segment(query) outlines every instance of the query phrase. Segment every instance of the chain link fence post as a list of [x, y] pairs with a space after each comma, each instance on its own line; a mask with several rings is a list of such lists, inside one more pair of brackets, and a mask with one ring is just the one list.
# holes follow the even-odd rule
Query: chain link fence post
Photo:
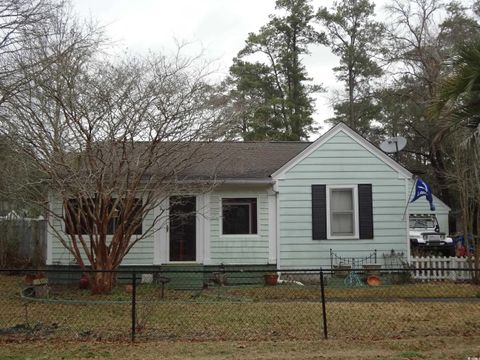
[[323, 324], [323, 328], [324, 338], [328, 340], [328, 338], [327, 317], [325, 299], [324, 284], [324, 280], [323, 269], [320, 269], [320, 282], [321, 294], [322, 310]]

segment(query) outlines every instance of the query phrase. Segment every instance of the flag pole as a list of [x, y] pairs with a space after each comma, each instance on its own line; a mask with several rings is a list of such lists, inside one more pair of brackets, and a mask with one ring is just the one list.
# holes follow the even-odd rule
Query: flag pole
[[409, 205], [411, 196], [416, 185], [417, 177], [416, 175], [413, 175], [412, 179], [414, 180], [413, 183], [409, 196], [407, 200], [407, 202], [404, 211], [403, 215], [402, 220], [405, 220], [406, 213]]

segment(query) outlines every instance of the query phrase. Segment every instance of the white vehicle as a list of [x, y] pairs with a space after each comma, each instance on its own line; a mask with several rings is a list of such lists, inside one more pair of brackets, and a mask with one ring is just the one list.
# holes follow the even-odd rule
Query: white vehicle
[[411, 253], [415, 255], [436, 255], [440, 253], [445, 256], [454, 256], [455, 252], [454, 243], [452, 238], [447, 236], [444, 232], [440, 232], [439, 224], [434, 214], [412, 214], [409, 218], [409, 233]]

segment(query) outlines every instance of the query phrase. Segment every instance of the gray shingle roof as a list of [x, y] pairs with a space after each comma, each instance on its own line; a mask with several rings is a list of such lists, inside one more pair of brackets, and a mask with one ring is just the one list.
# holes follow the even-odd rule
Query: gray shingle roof
[[[162, 142], [151, 148], [146, 142], [119, 143], [117, 148], [108, 143], [103, 143], [89, 149], [103, 172], [112, 169], [113, 176], [124, 176], [128, 171], [135, 172], [138, 163], [138, 172], [146, 168], [145, 178], [156, 174], [159, 181], [168, 181], [172, 179], [179, 181], [212, 180], [235, 180], [239, 181], [248, 180], [261, 181], [270, 180], [270, 176], [312, 143], [306, 142], [193, 142]], [[89, 176], [91, 170], [89, 166], [85, 166], [85, 176]], [[74, 158], [75, 165], [79, 162], [78, 158]], [[151, 151], [155, 152], [155, 155], [151, 156]]]
[[245, 180], [249, 179], [254, 180], [263, 180], [268, 178], [273, 173], [311, 144], [310, 142], [213, 142], [211, 143], [202, 143], [200, 152], [208, 160], [199, 161], [198, 165], [194, 165], [182, 171], [182, 176], [193, 179], [204, 178], [211, 178], [213, 173], [216, 179], [225, 180]]

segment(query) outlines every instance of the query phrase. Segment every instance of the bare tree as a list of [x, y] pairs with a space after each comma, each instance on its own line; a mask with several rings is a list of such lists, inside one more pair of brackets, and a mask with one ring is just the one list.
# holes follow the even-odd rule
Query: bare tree
[[448, 204], [454, 207], [456, 200], [447, 183], [446, 172], [449, 165], [449, 145], [447, 138], [450, 132], [448, 127], [444, 126], [445, 121], [449, 122], [448, 116], [441, 112], [433, 112], [428, 109], [436, 100], [442, 81], [452, 72], [451, 61], [457, 47], [464, 42], [479, 36], [479, 27], [477, 21], [469, 15], [468, 9], [458, 2], [446, 0], [392, 0], [387, 8], [392, 22], [386, 37], [390, 43], [390, 67], [393, 93], [385, 92], [386, 97], [396, 101], [393, 113], [400, 116], [389, 115], [386, 119], [396, 119], [392, 124], [395, 131], [408, 138], [409, 145], [405, 152], [411, 155], [405, 158], [409, 167], [419, 172], [427, 172], [426, 177], [430, 179], [435, 191]]
[[[47, 189], [50, 201], [41, 204], [49, 214], [51, 229], [61, 243], [72, 255], [80, 267], [106, 271], [92, 275], [93, 292], [110, 292], [115, 280], [114, 274], [107, 271], [116, 269], [134, 246], [157, 230], [163, 218], [163, 212], [154, 211], [169, 195], [204, 191], [214, 180], [214, 166], [209, 172], [202, 164], [212, 156], [208, 143], [222, 134], [223, 130], [218, 104], [214, 101], [213, 87], [209, 83], [209, 66], [200, 58], [183, 57], [180, 50], [174, 56], [151, 55], [145, 58], [125, 57], [111, 61], [98, 53], [101, 42], [95, 31], [81, 31], [74, 22], [59, 17], [53, 25], [54, 32], [46, 31], [38, 40], [42, 46], [35, 47], [27, 61], [38, 63], [38, 59], [47, 59], [49, 66], [38, 72], [26, 67], [28, 83], [5, 102], [0, 124], [3, 135], [16, 140], [25, 154], [32, 159], [41, 176], [42, 187], [27, 183], [26, 192]], [[200, 171], [207, 182], [198, 182], [191, 175]], [[143, 218], [153, 216], [154, 220], [142, 228]]]
[[393, 20], [388, 36], [391, 49], [390, 55], [391, 69], [394, 73], [392, 77], [401, 94], [404, 94], [404, 106], [409, 106], [412, 110], [407, 112], [415, 116], [403, 116], [401, 122], [395, 127], [403, 127], [408, 130], [403, 134], [409, 139], [411, 154], [421, 160], [421, 164], [430, 164], [436, 190], [447, 203], [452, 204], [445, 177], [446, 164], [444, 149], [441, 142], [432, 141], [439, 133], [440, 118], [433, 116], [428, 112], [428, 108], [435, 96], [440, 81], [445, 70], [444, 65], [447, 56], [442, 45], [438, 40], [440, 32], [439, 17], [444, 5], [441, 0], [394, 0], [387, 8]]
[[[478, 234], [480, 234], [480, 221], [478, 210], [478, 205], [480, 202], [480, 164], [478, 161], [480, 149], [480, 144], [471, 137], [467, 137], [469, 131], [464, 129], [459, 129], [452, 137], [451, 141], [456, 141], [456, 145], [452, 146], [453, 151], [451, 154], [451, 167], [448, 169], [447, 176], [450, 182], [450, 186], [458, 195], [458, 201], [460, 210], [461, 228], [463, 235], [468, 258], [474, 260], [469, 264], [471, 267], [474, 283], [480, 283], [480, 246]], [[472, 254], [471, 248], [474, 249]]]
[[1, 0], [0, 5], [0, 84], [1, 89], [0, 94], [0, 104], [26, 80], [20, 77], [18, 71], [19, 69], [17, 60], [30, 51], [32, 46], [38, 38], [40, 28], [44, 27], [45, 23], [48, 23], [57, 11], [67, 8], [63, 1], [38, 0]]
[[[0, 116], [9, 116], [7, 102], [14, 102], [15, 97], [25, 97], [32, 85], [33, 78], [47, 78], [63, 63], [84, 61], [96, 53], [106, 43], [102, 28], [91, 22], [80, 22], [73, 16], [71, 8], [67, 2], [51, 0], [7, 0], [0, 3]], [[33, 205], [38, 198], [26, 198], [23, 183], [32, 184], [40, 176], [29, 158], [19, 151], [26, 144], [19, 144], [17, 138], [12, 136], [0, 136], [0, 164], [4, 174], [0, 183], [0, 195], [2, 201], [7, 201], [10, 207], [23, 210], [28, 209], [30, 214], [38, 215], [39, 209]], [[44, 196], [40, 190], [37, 195]]]
[[50, 1], [42, 0], [3, 0], [0, 4], [0, 49], [2, 53], [9, 52], [13, 52], [20, 49], [26, 34], [35, 35], [36, 31], [35, 27], [44, 20], [50, 17], [52, 9], [58, 6], [63, 6], [60, 2], [55, 3]]

